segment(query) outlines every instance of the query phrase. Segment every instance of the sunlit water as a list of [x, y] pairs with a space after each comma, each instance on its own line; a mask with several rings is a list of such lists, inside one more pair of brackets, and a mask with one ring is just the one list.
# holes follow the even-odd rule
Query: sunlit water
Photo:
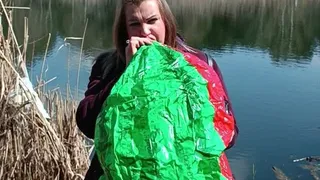
[[276, 166], [282, 169], [291, 177], [297, 177], [301, 175], [301, 179], [311, 179], [301, 171], [300, 164], [293, 164], [292, 159], [306, 156], [319, 154], [319, 150], [320, 120], [318, 108], [320, 104], [320, 92], [319, 94], [320, 83], [320, 62], [319, 51], [312, 58], [311, 63], [306, 65], [294, 64], [288, 66], [271, 62], [267, 52], [256, 49], [245, 49], [240, 47], [232, 48], [232, 52], [228, 49], [221, 52], [213, 52], [211, 53], [216, 59], [223, 73], [233, 104], [240, 129], [240, 137], [235, 147], [230, 151], [229, 155], [232, 167], [238, 179], [247, 179], [252, 174], [253, 164], [257, 172], [256, 179], [274, 179], [270, 167]]
[[[178, 20], [180, 31], [191, 45], [208, 53], [216, 60], [222, 71], [226, 85], [230, 95], [240, 131], [237, 143], [228, 153], [233, 172], [238, 180], [254, 179], [269, 180], [275, 178], [271, 168], [275, 166], [281, 169], [292, 179], [312, 179], [309, 172], [300, 167], [302, 163], [293, 163], [292, 159], [313, 155], [320, 155], [320, 49], [319, 45], [320, 35], [320, 7], [318, 1], [271, 1], [278, 3], [273, 4], [253, 3], [248, 0], [246, 5], [238, 3], [216, 3], [210, 2], [210, 6], [205, 4], [195, 4], [190, 1], [180, 4], [174, 1], [170, 1]], [[36, 42], [34, 57], [31, 62], [33, 44], [29, 45], [28, 61], [29, 71], [34, 82], [40, 76], [49, 32], [52, 34], [44, 68], [44, 78], [48, 80], [57, 77], [47, 85], [47, 89], [54, 89], [58, 87], [65, 96], [68, 83], [71, 89], [71, 95], [76, 99], [82, 98], [87, 85], [93, 58], [106, 49], [111, 47], [111, 28], [113, 17], [114, 5], [112, 1], [101, 2], [95, 1], [91, 4], [84, 5], [79, 1], [66, 1], [60, 0], [55, 3], [47, 1], [31, 2], [31, 11], [17, 11], [15, 15], [17, 29], [23, 29], [23, 16], [29, 17], [29, 29], [30, 37], [29, 42], [43, 38]], [[67, 41], [67, 45], [64, 39], [71, 36], [82, 37], [85, 23], [86, 16], [89, 20], [80, 67], [79, 76], [78, 75], [81, 44], [80, 40]], [[22, 6], [30, 6], [30, 1], [16, 2]], [[22, 38], [22, 32], [17, 31], [18, 37]]]

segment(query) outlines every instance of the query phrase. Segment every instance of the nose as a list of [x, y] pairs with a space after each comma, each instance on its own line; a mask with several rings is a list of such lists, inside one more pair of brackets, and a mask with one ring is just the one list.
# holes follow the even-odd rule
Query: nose
[[144, 37], [146, 37], [150, 35], [151, 33], [151, 32], [150, 28], [148, 24], [142, 24], [141, 35]]

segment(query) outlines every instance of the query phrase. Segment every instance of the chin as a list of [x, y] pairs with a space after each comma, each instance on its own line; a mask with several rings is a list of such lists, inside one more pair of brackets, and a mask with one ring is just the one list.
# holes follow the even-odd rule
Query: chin
[[165, 42], [165, 40], [156, 40], [162, 44], [166, 43]]

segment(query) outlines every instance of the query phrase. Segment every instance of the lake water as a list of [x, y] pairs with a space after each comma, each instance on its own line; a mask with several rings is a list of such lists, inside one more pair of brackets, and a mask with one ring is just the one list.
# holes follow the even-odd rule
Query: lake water
[[[301, 168], [302, 163], [293, 163], [293, 159], [313, 155], [320, 155], [320, 22], [320, 1], [314, 0], [305, 1], [299, 0], [235, 0], [231, 2], [219, 0], [204, 0], [200, 1], [184, 0], [173, 0], [169, 2], [177, 19], [180, 31], [190, 45], [203, 50], [211, 55], [217, 62], [220, 67], [233, 104], [240, 132], [236, 145], [227, 153], [234, 173], [238, 180], [256, 179], [261, 180], [276, 179], [272, 171], [272, 165], [281, 168], [291, 179], [313, 179], [308, 171]], [[110, 0], [94, 0], [90, 1], [72, 0], [40, 0], [36, 1], [28, 0], [15, 0], [15, 5], [31, 7], [31, 10], [15, 10], [14, 15], [14, 25], [19, 41], [23, 39], [24, 17], [28, 17], [29, 36], [28, 67], [34, 83], [40, 74], [50, 32], [51, 36], [46, 58], [43, 77], [47, 80], [57, 77], [47, 85], [48, 89], [60, 88], [65, 96], [67, 84], [71, 86], [71, 94], [76, 99], [82, 98], [87, 84], [93, 58], [106, 49], [112, 47], [111, 32], [115, 8], [115, 3]], [[64, 40], [68, 37], [82, 37], [85, 29], [86, 19], [88, 20], [82, 54], [80, 59], [82, 40]]]

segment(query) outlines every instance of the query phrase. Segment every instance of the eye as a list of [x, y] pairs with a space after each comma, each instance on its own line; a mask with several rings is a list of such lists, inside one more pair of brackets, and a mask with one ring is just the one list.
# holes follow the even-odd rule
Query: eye
[[150, 24], [154, 24], [158, 19], [159, 18], [153, 18], [149, 20], [148, 23]]
[[139, 26], [141, 24], [138, 22], [133, 22], [128, 25], [130, 26]]

